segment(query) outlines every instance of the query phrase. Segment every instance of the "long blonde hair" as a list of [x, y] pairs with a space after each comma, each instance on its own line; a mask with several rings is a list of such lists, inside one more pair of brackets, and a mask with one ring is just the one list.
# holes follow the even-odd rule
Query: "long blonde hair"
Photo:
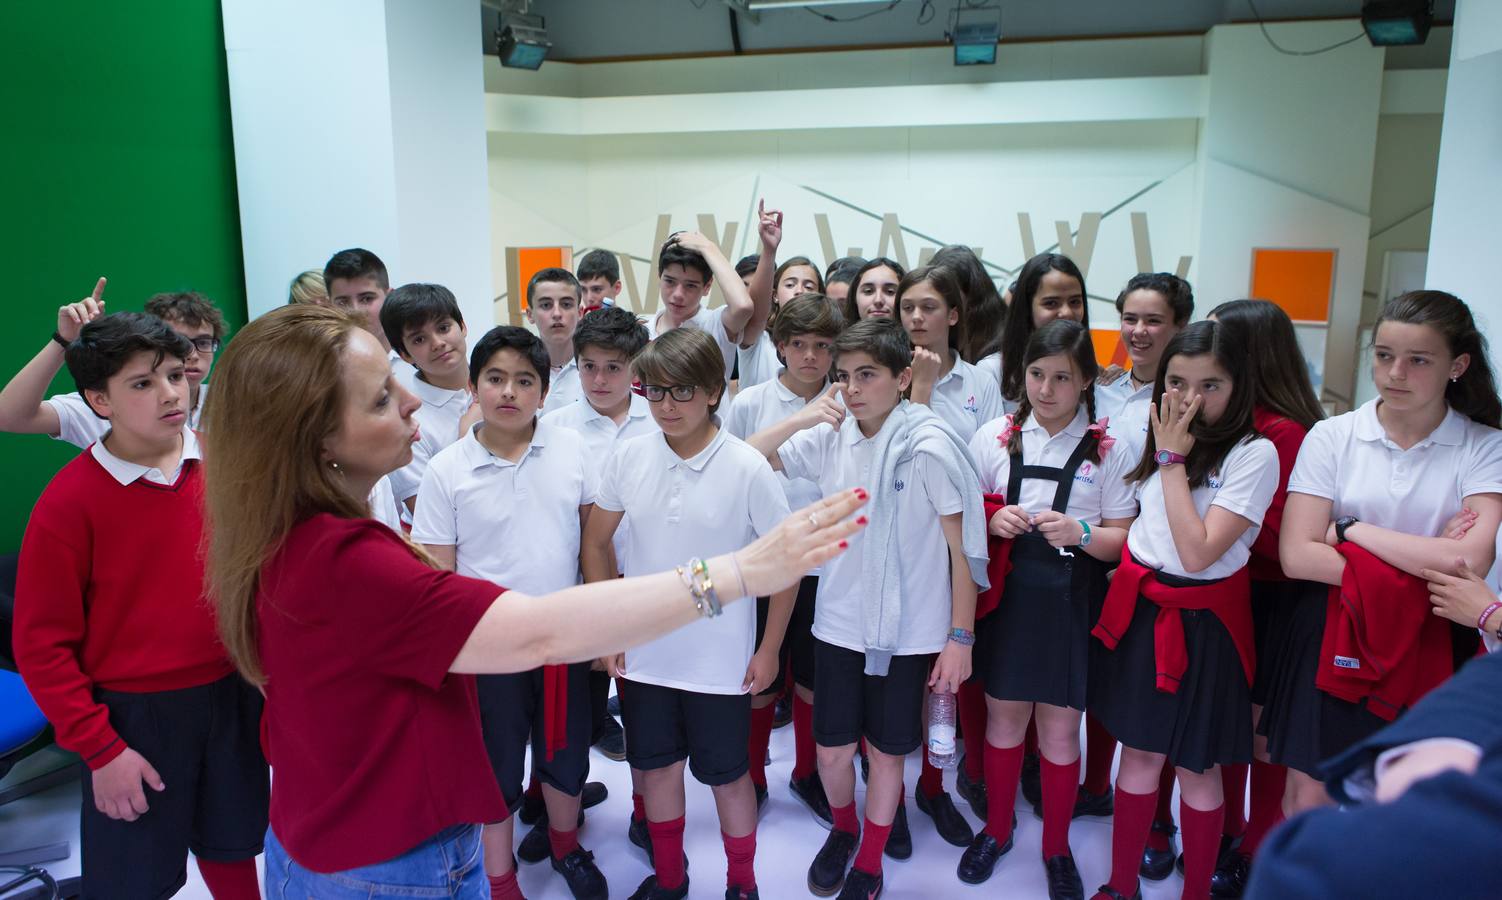
[[353, 332], [364, 327], [363, 320], [336, 309], [301, 304], [278, 308], [243, 327], [217, 361], [203, 423], [208, 534], [208, 589], [215, 601], [220, 639], [242, 675], [254, 685], [266, 682], [258, 647], [257, 599], [262, 568], [297, 522], [320, 511], [348, 518], [366, 518], [371, 514], [363, 498], [351, 497], [341, 484], [341, 476], [322, 460], [324, 441], [340, 427], [345, 400], [342, 382], [343, 354]]

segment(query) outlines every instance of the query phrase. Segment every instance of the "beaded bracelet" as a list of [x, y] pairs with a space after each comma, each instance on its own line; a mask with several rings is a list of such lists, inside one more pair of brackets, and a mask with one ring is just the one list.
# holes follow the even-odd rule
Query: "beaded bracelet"
[[710, 618], [719, 616], [722, 612], [722, 604], [714, 587], [714, 583], [708, 572], [707, 565], [703, 559], [695, 558], [689, 562], [689, 570], [698, 580], [698, 585], [700, 593], [708, 606], [708, 611], [704, 614]]
[[1486, 621], [1500, 608], [1502, 608], [1502, 601], [1494, 601], [1483, 611], [1478, 620], [1477, 626], [1478, 630], [1485, 631]]
[[947, 639], [963, 646], [973, 646], [976, 642], [976, 636], [973, 631], [957, 628], [952, 628]]
[[685, 566], [676, 566], [675, 570], [686, 587], [689, 591], [697, 609], [701, 616], [708, 617], [707, 609], [704, 595], [692, 575]]

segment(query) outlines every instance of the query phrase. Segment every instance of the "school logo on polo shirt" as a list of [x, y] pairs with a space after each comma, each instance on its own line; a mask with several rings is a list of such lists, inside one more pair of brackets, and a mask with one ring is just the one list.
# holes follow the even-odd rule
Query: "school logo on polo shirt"
[[1093, 484], [1095, 467], [1092, 462], [1086, 460], [1081, 463], [1074, 476], [1073, 480], [1083, 484]]
[[896, 480], [894, 484], [894, 491], [900, 491], [904, 490], [905, 486], [905, 482], [901, 480]]
[[964, 404], [964, 409], [971, 412], [978, 412], [979, 410], [978, 402], [976, 396], [972, 393]]
[[1220, 489], [1224, 483], [1218, 472], [1207, 476], [1207, 485], [1213, 489]]

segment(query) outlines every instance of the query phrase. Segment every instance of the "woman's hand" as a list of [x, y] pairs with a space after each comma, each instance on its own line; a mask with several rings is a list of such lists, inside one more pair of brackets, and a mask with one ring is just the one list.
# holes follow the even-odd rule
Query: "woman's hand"
[[[743, 596], [769, 596], [797, 584], [805, 574], [836, 556], [848, 547], [847, 539], [868, 524], [865, 516], [849, 517], [868, 502], [869, 494], [863, 488], [852, 488], [823, 499], [794, 512], [770, 532], [729, 557], [721, 557], [728, 563], [732, 558], [738, 562], [742, 583]], [[735, 573], [717, 567], [713, 577], [723, 586], [736, 585]]]
[[1161, 405], [1155, 402], [1151, 406], [1150, 421], [1157, 449], [1170, 451], [1187, 457], [1192, 449], [1194, 442], [1190, 427], [1202, 404], [1202, 397], [1196, 393], [1185, 400], [1177, 389], [1170, 389], [1163, 394]]
[[1010, 505], [1002, 508], [993, 515], [988, 526], [991, 533], [1003, 538], [1014, 538], [1031, 530], [1032, 526], [1031, 519], [1024, 509], [1017, 505]]
[[[1489, 586], [1480, 576], [1471, 571], [1467, 562], [1462, 558], [1457, 558], [1455, 575], [1428, 569], [1422, 570], [1421, 575], [1427, 582], [1434, 613], [1466, 627], [1476, 627], [1480, 616], [1490, 604], [1498, 599]], [[1502, 610], [1493, 613], [1487, 623], [1487, 629], [1493, 632], [1502, 620]]]
[[1050, 509], [1035, 517], [1034, 524], [1051, 546], [1058, 548], [1077, 546], [1083, 538], [1083, 526], [1079, 520]]
[[753, 696], [759, 693], [773, 683], [779, 670], [779, 661], [776, 653], [767, 653], [763, 651], [758, 651], [753, 656], [748, 666], [742, 686], [742, 691]]
[[969, 679], [972, 672], [972, 647], [950, 640], [937, 656], [928, 684], [931, 691], [939, 693], [956, 693], [963, 682]]

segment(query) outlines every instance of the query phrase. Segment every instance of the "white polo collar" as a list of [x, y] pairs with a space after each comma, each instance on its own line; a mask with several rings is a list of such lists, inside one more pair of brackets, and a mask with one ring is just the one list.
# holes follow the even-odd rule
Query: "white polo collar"
[[121, 485], [128, 485], [143, 477], [149, 476], [155, 473], [156, 477], [147, 480], [166, 485], [174, 484], [184, 462], [191, 460], [202, 460], [201, 450], [196, 434], [192, 429], [184, 426], [182, 436], [183, 441], [178, 470], [170, 479], [158, 469], [125, 460], [110, 452], [104, 444], [109, 432], [90, 446], [90, 451], [95, 460]]
[[[1411, 449], [1415, 449], [1432, 443], [1453, 446], [1463, 445], [1467, 429], [1467, 417], [1448, 406], [1446, 416], [1434, 430]], [[1356, 412], [1354, 434], [1359, 440], [1391, 444], [1377, 414], [1377, 408], [1380, 402], [1380, 397], [1363, 404]]]

